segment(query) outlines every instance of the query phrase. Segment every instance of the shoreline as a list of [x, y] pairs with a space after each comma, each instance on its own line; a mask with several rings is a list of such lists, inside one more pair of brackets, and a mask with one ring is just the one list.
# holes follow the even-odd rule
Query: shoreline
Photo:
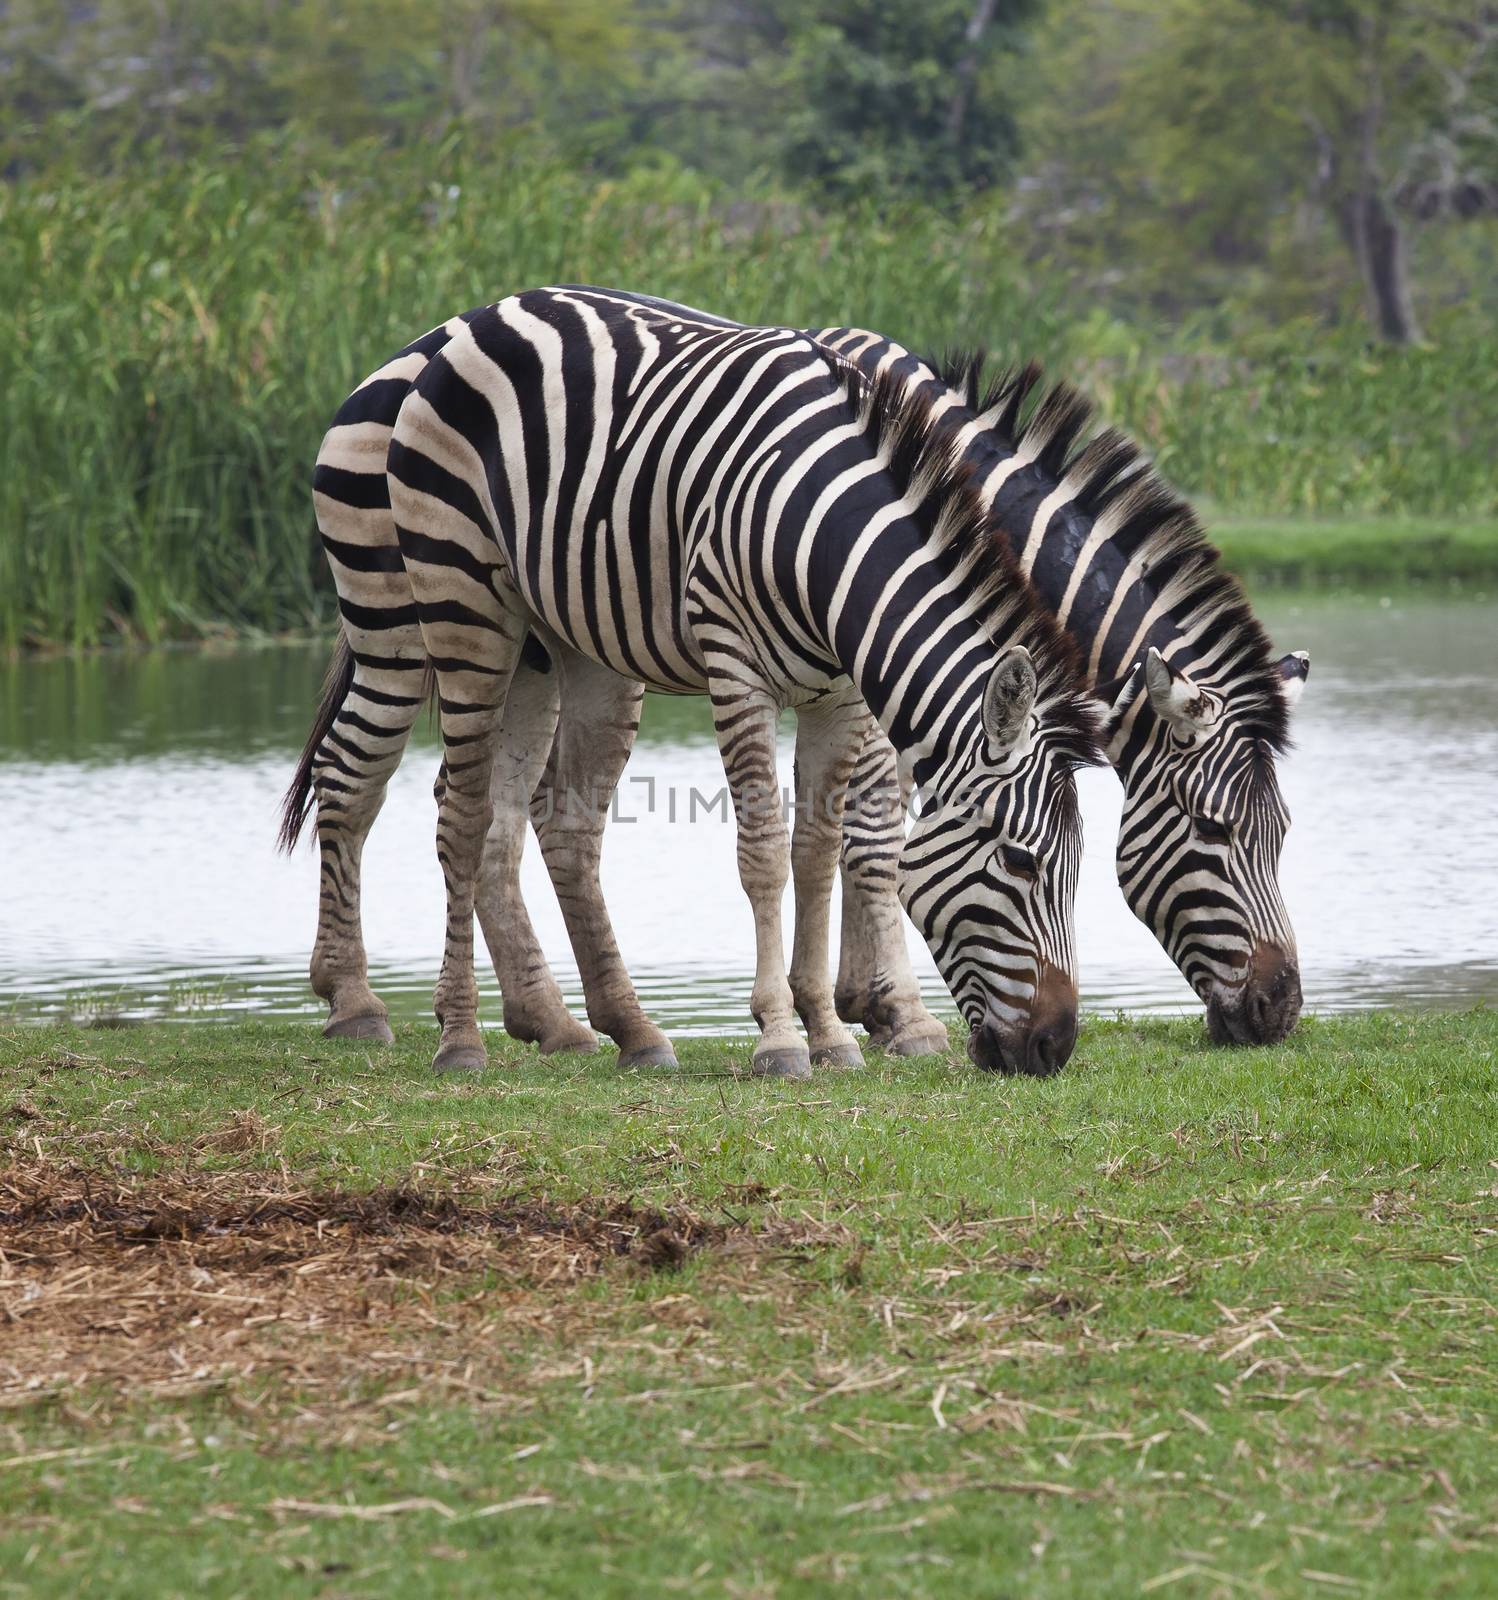
[[[1445, 592], [1465, 598], [1485, 599], [1498, 590], [1498, 519], [1387, 517], [1300, 519], [1246, 517], [1207, 521], [1209, 534], [1225, 565], [1250, 590], [1282, 595], [1285, 591], [1375, 593], [1388, 586], [1424, 595]], [[304, 626], [270, 630], [253, 623], [218, 618], [198, 632], [151, 640], [121, 628], [89, 645], [43, 639], [29, 640], [0, 655], [6, 664], [117, 652], [270, 648], [330, 643], [333, 637], [333, 595], [328, 593], [329, 619]]]

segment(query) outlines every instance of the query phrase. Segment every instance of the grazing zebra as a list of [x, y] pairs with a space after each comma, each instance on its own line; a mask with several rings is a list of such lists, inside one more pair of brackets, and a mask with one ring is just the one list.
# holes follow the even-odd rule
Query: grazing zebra
[[[979, 390], [980, 360], [958, 357], [939, 374], [893, 341], [865, 330], [831, 329], [809, 335], [877, 379], [897, 380], [958, 431], [964, 462], [994, 522], [1004, 530], [1038, 590], [1081, 651], [1094, 693], [1108, 706], [1107, 753], [1126, 789], [1116, 866], [1130, 908], [1149, 926], [1206, 1005], [1209, 1031], [1217, 1043], [1273, 1043], [1287, 1035], [1300, 1014], [1301, 990], [1295, 941], [1277, 884], [1278, 859], [1289, 817], [1278, 791], [1274, 758], [1285, 746], [1287, 719], [1310, 670], [1304, 651], [1275, 659], [1236, 582], [1221, 571], [1189, 508], [1149, 470], [1136, 446], [1115, 432], [1076, 449], [1091, 410], [1076, 390], [1057, 385], [1020, 421], [1040, 377], [1034, 366]], [[871, 914], [879, 886], [892, 881], [904, 831], [894, 753], [876, 726], [859, 756], [845, 822], [843, 920], [835, 1003], [843, 1020], [864, 1023], [876, 1040], [891, 1038], [886, 1009], [891, 993], [906, 1004], [915, 987], [900, 927]]]
[[[1093, 693], [1109, 708], [1105, 749], [1125, 788], [1116, 873], [1130, 908], [1150, 927], [1206, 1006], [1210, 1033], [1218, 1043], [1275, 1043], [1292, 1029], [1302, 1004], [1296, 945], [1277, 882], [1278, 858], [1289, 818], [1278, 789], [1274, 759], [1286, 746], [1288, 714], [1309, 675], [1309, 657], [1301, 651], [1276, 659], [1235, 580], [1222, 572], [1190, 509], [1149, 470], [1133, 442], [1111, 431], [1076, 449], [1091, 410], [1076, 391], [1058, 385], [1020, 422], [1040, 375], [1033, 366], [980, 390], [978, 360], [958, 359], [939, 375], [890, 339], [861, 329], [814, 330], [812, 337], [872, 375], [902, 380], [959, 429], [964, 461], [994, 522], [1005, 529], [1023, 569], [1080, 652]], [[856, 898], [844, 923], [838, 987], [841, 1014], [860, 1019], [860, 974], [875, 968], [881, 956], [858, 920]], [[862, 756], [855, 784], [890, 785], [894, 756], [875, 735]], [[886, 824], [883, 838], [865, 837], [863, 849], [890, 862], [899, 850], [900, 829]]]
[[[368, 985], [361, 929], [359, 855], [422, 699], [426, 657], [390, 511], [384, 461], [399, 408], [426, 362], [475, 311], [423, 334], [370, 376], [342, 404], [320, 447], [312, 483], [317, 522], [339, 597], [343, 625], [322, 705], [289, 794], [282, 841], [289, 850], [304, 823], [315, 782], [322, 867], [318, 934], [310, 969], [314, 990], [330, 1003], [326, 1035], [391, 1040], [386, 1008]], [[674, 1064], [670, 1043], [643, 1011], [616, 945], [598, 877], [607, 807], [632, 746], [643, 688], [552, 639], [548, 652], [532, 634], [512, 678], [491, 788], [494, 810], [477, 891], [477, 910], [502, 994], [504, 1027], [513, 1037], [538, 1043], [543, 1053], [596, 1048], [595, 1037], [572, 1017], [550, 972], [521, 894], [519, 875], [528, 812], [571, 937], [592, 1025], [619, 1044], [621, 1066]], [[907, 953], [886, 826], [905, 811], [897, 789], [888, 819], [845, 817], [845, 924], [855, 902], [863, 947], [888, 953], [886, 962], [862, 973], [855, 1011], [874, 1044], [896, 1053], [921, 1054], [946, 1049], [947, 1028], [925, 1008]], [[538, 762], [552, 739], [551, 755], [537, 784]], [[877, 792], [865, 784], [865, 810]]]
[[[790, 1020], [796, 1007], [819, 1059], [856, 1059], [856, 1047], [835, 1014], [826, 972], [826, 908], [840, 837], [836, 805], [873, 711], [929, 800], [899, 858], [899, 889], [972, 1028], [972, 1053], [979, 1064], [1052, 1072], [1070, 1054], [1076, 1026], [1070, 919], [1080, 838], [1071, 768], [1093, 758], [1091, 711], [1061, 637], [1042, 615], [949, 456], [953, 441], [897, 383], [870, 385], [791, 330], [748, 328], [642, 297], [569, 288], [527, 292], [451, 325], [402, 406], [388, 455], [388, 488], [422, 637], [436, 675], [445, 752], [438, 841], [449, 890], [447, 945], [437, 1002], [444, 1031], [438, 1066], [470, 1067], [483, 1062], [472, 976], [472, 921], [499, 716], [528, 628], [604, 666], [668, 692], [708, 692], [739, 820], [740, 873], [755, 912], [759, 954], [753, 1008], [762, 1030], [757, 1066], [802, 1074], [810, 1063]], [[346, 695], [357, 695], [363, 661], [354, 638], [350, 665], [330, 688], [305, 766], [317, 788], [331, 771], [333, 807], [347, 806], [348, 772], [325, 760]], [[774, 715], [786, 703], [799, 709], [796, 835], [790, 852], [774, 777]], [[798, 888], [795, 951], [787, 982], [778, 921], [788, 852]], [[307, 791], [301, 774], [288, 801], [287, 832], [294, 836]], [[340, 974], [323, 973], [336, 1010]]]

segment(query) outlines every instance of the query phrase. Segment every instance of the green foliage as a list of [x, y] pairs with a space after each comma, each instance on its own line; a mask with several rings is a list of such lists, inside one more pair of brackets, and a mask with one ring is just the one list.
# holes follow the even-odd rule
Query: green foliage
[[221, 148], [294, 121], [306, 132], [337, 146], [372, 137], [401, 145], [463, 129], [471, 147], [498, 148], [519, 128], [617, 172], [664, 154], [738, 180], [760, 167], [842, 197], [949, 197], [988, 187], [1007, 173], [1017, 142], [1004, 68], [1039, 0], [918, 0], [505, 0], [367, 0], [356, 8], [335, 0], [211, 0], [96, 0], [87, 29], [48, 0], [19, 0], [0, 14], [0, 160], [21, 171], [41, 165], [62, 140], [94, 161], [127, 159], [152, 141], [172, 151]]
[[781, 51], [748, 68], [747, 91], [775, 111], [781, 127], [778, 136], [785, 175], [840, 197], [895, 193], [940, 200], [984, 190], [1006, 176], [1018, 147], [1005, 59], [1022, 46], [1023, 26], [1038, 8], [1037, 0], [1012, 0], [976, 10], [989, 18], [974, 38], [967, 32], [976, 12], [972, 0], [924, 0], [919, 4], [893, 4], [880, 0], [764, 0], [762, 30], [785, 41]]
[[[84, 10], [43, 0], [13, 0], [0, 11], [0, 173], [37, 173], [57, 159], [123, 168], [168, 153], [217, 154], [294, 123], [308, 139], [345, 152], [367, 140], [405, 148], [461, 130], [469, 149], [497, 159], [523, 144], [600, 175], [700, 173], [754, 196], [769, 182], [841, 204], [937, 203], [959, 213], [989, 193], [1028, 257], [1062, 270], [1085, 302], [1121, 311], [1214, 312], [1222, 320], [1346, 319], [1375, 290], [1378, 230], [1391, 218], [1405, 232], [1421, 312], [1473, 292], [1493, 306], [1498, 215], [1498, 11], [1404, 0], [687, 0], [293, 0], [92, 0]], [[1449, 263], [1471, 216], [1483, 216], [1485, 272]], [[1387, 296], [1411, 338], [1418, 328], [1402, 281]], [[1405, 244], [1392, 238], [1384, 264], [1401, 280]]]
[[1491, 470], [1491, 440], [1498, 425], [1498, 344], [1490, 335], [1405, 348], [1374, 346], [1355, 328], [1332, 333], [1305, 322], [1234, 341], [1228, 353], [1212, 344], [1166, 356], [1141, 340], [1124, 354], [1089, 360], [1085, 335], [1076, 341], [1079, 372], [1106, 419], [1126, 427], [1151, 444], [1166, 476], [1231, 515], [1258, 512], [1313, 516], [1358, 512], [1491, 515], [1498, 510], [1498, 487]]
[[219, 618], [269, 630], [299, 625], [329, 614], [306, 483], [319, 438], [343, 394], [396, 348], [454, 312], [538, 283], [583, 281], [643, 288], [754, 321], [873, 323], [931, 347], [1000, 327], [1042, 352], [1057, 342], [1054, 311], [1007, 263], [997, 225], [958, 229], [932, 213], [851, 208], [821, 215], [772, 197], [723, 215], [699, 180], [651, 175], [600, 184], [543, 156], [477, 160], [461, 142], [399, 154], [354, 150], [338, 162], [313, 159], [289, 138], [259, 142], [242, 160], [167, 162], [120, 177], [65, 172], [0, 191], [0, 289], [12, 314], [0, 323], [0, 380], [8, 422], [0, 442], [0, 649], [32, 638], [86, 644], [117, 627], [150, 639], [199, 630]]
[[[1132, 294], [1176, 314], [1233, 296], [1277, 317], [1341, 315], [1366, 289], [1357, 205], [1373, 201], [1403, 228], [1437, 227], [1440, 253], [1467, 216], [1492, 213], [1498, 200], [1498, 16], [1394, 0], [1055, 0], [1034, 51], [1043, 91], [1027, 98], [1023, 129], [1037, 181], [1020, 196], [1025, 217], [1073, 262], [1088, 284]], [[1440, 262], [1425, 262], [1439, 292]]]
[[268, 5], [262, 0], [93, 0], [88, 27], [77, 27], [73, 9], [47, 0], [15, 0], [0, 17], [0, 157], [24, 169], [45, 163], [61, 136], [78, 156], [119, 159], [149, 145], [175, 150], [222, 147], [295, 120], [304, 130], [339, 145], [374, 136], [395, 143], [442, 135], [457, 126], [488, 139], [542, 118], [554, 73], [564, 72], [578, 95], [618, 79], [639, 40], [639, 7], [612, 0], [435, 0], [300, 0]]

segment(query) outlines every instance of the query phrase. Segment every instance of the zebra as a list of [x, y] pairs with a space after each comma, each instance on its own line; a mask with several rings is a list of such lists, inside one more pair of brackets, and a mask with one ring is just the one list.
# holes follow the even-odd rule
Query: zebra
[[[282, 844], [291, 849], [306, 818], [316, 778], [318, 835], [322, 861], [318, 934], [311, 964], [313, 990], [330, 1003], [327, 1036], [393, 1040], [385, 1007], [368, 985], [361, 927], [360, 855], [422, 697], [426, 659], [390, 511], [384, 461], [399, 408], [428, 359], [477, 311], [469, 311], [420, 336], [365, 379], [341, 405], [320, 446], [313, 476], [315, 517], [339, 598], [341, 626], [322, 704], [301, 758], [283, 819]], [[477, 889], [477, 910], [502, 994], [504, 1028], [515, 1038], [538, 1043], [543, 1054], [596, 1049], [595, 1035], [572, 1017], [547, 965], [520, 890], [519, 874], [528, 812], [576, 953], [590, 1024], [617, 1042], [621, 1067], [675, 1065], [672, 1045], [643, 1011], [617, 948], [598, 878], [608, 803], [633, 745], [643, 688], [555, 640], [544, 647], [530, 634], [510, 684], [491, 789], [494, 812]], [[885, 958], [862, 976], [855, 1012], [876, 1047], [907, 1055], [937, 1053], [948, 1047], [948, 1028], [926, 1008], [908, 955], [885, 832], [851, 813], [845, 818], [844, 917], [858, 904], [858, 933]], [[883, 800], [904, 824], [899, 793]], [[875, 785], [864, 784], [864, 810], [876, 802]], [[538, 759], [554, 740], [538, 784]]]
[[[746, 327], [645, 297], [570, 287], [527, 292], [445, 326], [402, 405], [387, 455], [389, 500], [412, 595], [372, 617], [343, 602], [350, 659], [331, 685], [286, 808], [292, 837], [312, 786], [337, 811], [353, 786], [337, 723], [370, 657], [383, 670], [391, 654], [359, 650], [358, 627], [416, 622], [436, 676], [444, 744], [438, 846], [449, 888], [447, 944], [436, 1004], [444, 1028], [439, 1067], [481, 1065], [470, 947], [497, 723], [527, 630], [653, 688], [709, 694], [739, 821], [740, 872], [755, 912], [759, 956], [752, 1007], [762, 1030], [755, 1067], [801, 1075], [810, 1065], [790, 1018], [799, 1009], [817, 1059], [856, 1060], [857, 1048], [834, 1012], [826, 971], [826, 907], [841, 835], [831, 798], [844, 786], [873, 711], [928, 801], [899, 856], [899, 891], [970, 1024], [970, 1052], [979, 1064], [1052, 1072], [1070, 1055], [1077, 1011], [1070, 924], [1080, 837], [1072, 770], [1097, 758], [1092, 711], [1063, 638], [1042, 614], [949, 455], [953, 441], [897, 383], [870, 382], [791, 329]], [[784, 819], [754, 797], [774, 794], [773, 721], [782, 703], [798, 708], [795, 954], [786, 979], [778, 919], [788, 851]], [[388, 760], [414, 696], [400, 693], [370, 739], [375, 764]], [[355, 878], [357, 849], [327, 867], [323, 907]], [[339, 974], [323, 973], [337, 1016]]]
[[[806, 332], [874, 378], [896, 377], [960, 430], [964, 464], [1043, 597], [1084, 654], [1089, 682], [1108, 710], [1106, 750], [1126, 792], [1116, 858], [1119, 883], [1132, 910], [1153, 931], [1206, 1006], [1209, 1033], [1217, 1044], [1273, 1044], [1292, 1031], [1302, 1003], [1296, 943], [1278, 886], [1277, 865], [1289, 818], [1277, 785], [1274, 757], [1286, 747], [1288, 718], [1309, 676], [1309, 655], [1297, 650], [1276, 660], [1237, 583], [1222, 572], [1191, 511], [1149, 468], [1133, 441], [1111, 431], [1078, 451], [1092, 408], [1074, 389], [1060, 384], [1027, 409], [1041, 378], [1033, 364], [981, 387], [982, 357], [956, 356], [934, 368], [882, 334], [844, 327]], [[894, 753], [876, 726], [859, 756], [845, 825], [843, 921], [835, 1002], [840, 1017], [888, 1038], [881, 1011], [885, 983], [914, 988], [900, 928], [870, 917], [870, 886], [891, 880], [904, 833]]]
[[[976, 361], [954, 361], [940, 373], [882, 334], [846, 328], [810, 332], [873, 375], [896, 371], [939, 412], [974, 405], [983, 413], [964, 422], [968, 466], [1020, 539], [1039, 589], [1088, 652], [1089, 673], [1114, 704], [1108, 753], [1126, 788], [1118, 874], [1131, 906], [1158, 936], [1207, 1006], [1209, 1029], [1218, 1042], [1272, 1043], [1292, 1028], [1301, 1002], [1295, 943], [1274, 879], [1286, 815], [1274, 781], [1274, 755], [1284, 744], [1284, 717], [1275, 715], [1275, 686], [1287, 714], [1305, 683], [1310, 658], [1297, 651], [1274, 662], [1235, 585], [1220, 572], [1189, 511], [1149, 472], [1135, 446], [1113, 434], [1114, 454], [1079, 457], [1074, 446], [1090, 414], [1078, 395], [1060, 386], [1021, 424], [1022, 407], [1039, 379], [1033, 368], [979, 399]], [[844, 1021], [863, 1022], [876, 1042], [917, 1051], [940, 1047], [945, 1031], [921, 1004], [899, 924], [869, 919], [866, 882], [888, 883], [899, 846], [899, 807], [855, 805], [845, 819], [843, 926], [835, 1004]], [[617, 956], [596, 879], [603, 806], [592, 807], [573, 831], [592, 825], [586, 862], [562, 876], [547, 835], [556, 812], [548, 803], [532, 813], [578, 952], [606, 949], [612, 957], [583, 968], [590, 1020], [620, 1041], [622, 1062], [632, 1061], [629, 1026], [647, 1027]], [[1231, 639], [1206, 684], [1228, 707], [1206, 733], [1172, 734], [1172, 696], [1154, 671], [1161, 710], [1143, 700], [1154, 650], [1178, 662], [1190, 636]], [[532, 936], [520, 969], [534, 992], [525, 1017], [511, 1018], [515, 979], [501, 971], [506, 1027], [549, 1048], [591, 1048], [594, 1040], [571, 1020]], [[1076, 550], [1086, 546], [1096, 569], [1111, 563], [1133, 590], [1115, 609], [1120, 616], [1147, 614], [1158, 645], [1135, 651], [1131, 668], [1114, 672], [1129, 648], [1119, 636], [1097, 650], [1097, 610], [1114, 597], [1109, 578], [1075, 586], [1084, 603], [1067, 607]], [[614, 713], [598, 694], [599, 717], [580, 727], [577, 696], [560, 722], [573, 752], [608, 747], [610, 770], [594, 768], [587, 793], [610, 794], [629, 747], [615, 732], [633, 712]], [[497, 811], [486, 863], [505, 861], [510, 915], [507, 950], [530, 931], [517, 885], [525, 806]], [[372, 471], [347, 495], [331, 477], [319, 485], [320, 518], [359, 515], [363, 540], [373, 537], [364, 502], [384, 504], [382, 436], [368, 450]], [[407, 386], [382, 368], [349, 402], [360, 431], [392, 420]], [[862, 753], [851, 789], [855, 797], [897, 792], [892, 753], [876, 729]], [[535, 698], [533, 664], [550, 665], [531, 640], [511, 692], [517, 706]], [[405, 350], [393, 365], [408, 373], [444, 342], [457, 320]], [[1239, 824], [1216, 838], [1211, 796], [1230, 794]], [[542, 790], [567, 793], [569, 767], [548, 769]], [[360, 582], [359, 572], [341, 569], [329, 544], [341, 594]], [[670, 1059], [658, 1036], [641, 1059]], [[1186, 668], [1177, 664], [1170, 682], [1179, 700]], [[1105, 512], [1127, 487], [1131, 505]], [[627, 693], [622, 680], [602, 673], [615, 694]], [[861, 860], [863, 876], [847, 871], [849, 859]]]
[[[1041, 372], [1034, 364], [981, 385], [982, 359], [969, 354], [932, 366], [881, 334], [854, 328], [808, 330], [813, 338], [874, 376], [898, 377], [958, 427], [964, 461], [993, 520], [1006, 530], [1021, 566], [1081, 654], [1089, 687], [1107, 710], [1104, 749], [1125, 790], [1115, 868], [1128, 905], [1156, 936], [1204, 1004], [1215, 1043], [1272, 1044], [1291, 1032], [1302, 1004], [1297, 947], [1276, 879], [1280, 852], [1290, 818], [1277, 784], [1276, 757], [1288, 747], [1288, 717], [1309, 677], [1309, 654], [1300, 650], [1277, 658], [1236, 581], [1222, 571], [1190, 508], [1149, 468], [1135, 443], [1111, 430], [1078, 449], [1092, 409], [1077, 391], [1060, 384], [1033, 404]], [[859, 975], [880, 958], [858, 920], [856, 898], [844, 923], [838, 984], [840, 1014], [859, 1021]], [[876, 734], [862, 756], [854, 787], [892, 784], [893, 756]], [[899, 827], [886, 825], [883, 836], [864, 839], [865, 850], [891, 861], [899, 849]]]

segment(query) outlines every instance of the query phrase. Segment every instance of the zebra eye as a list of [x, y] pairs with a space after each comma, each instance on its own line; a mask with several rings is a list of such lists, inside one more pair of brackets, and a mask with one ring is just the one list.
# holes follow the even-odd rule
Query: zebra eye
[[1038, 876], [1038, 867], [1035, 856], [1025, 849], [1005, 843], [1000, 849], [1006, 867], [1013, 875], [1032, 880]]
[[1215, 819], [1204, 816], [1198, 816], [1193, 819], [1198, 835], [1204, 840], [1215, 843], [1227, 843], [1231, 837], [1231, 830], [1229, 826]]

